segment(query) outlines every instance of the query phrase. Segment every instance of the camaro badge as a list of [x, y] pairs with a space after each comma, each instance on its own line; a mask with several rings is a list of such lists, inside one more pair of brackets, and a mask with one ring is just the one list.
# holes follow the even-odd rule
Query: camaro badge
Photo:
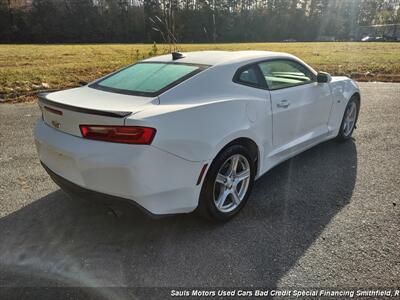
[[60, 123], [56, 121], [52, 120], [51, 123], [54, 127], [58, 129], [59, 127], [60, 129]]

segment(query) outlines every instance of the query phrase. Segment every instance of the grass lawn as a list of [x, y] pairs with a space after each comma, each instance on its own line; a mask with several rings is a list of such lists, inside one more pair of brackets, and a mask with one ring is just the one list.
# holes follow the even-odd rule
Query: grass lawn
[[[152, 44], [87, 44], [85, 45], [0, 45], [0, 97], [9, 99], [47, 89], [57, 89], [75, 86], [79, 85], [80, 81], [90, 81], [116, 69], [152, 55], [158, 55], [170, 52], [167, 45], [157, 45], [155, 50]], [[335, 43], [251, 43], [229, 44], [182, 44], [178, 47], [181, 51], [216, 50], [266, 50], [287, 52], [296, 55], [318, 70], [329, 72], [334, 75], [350, 75], [359, 80], [400, 81], [400, 43], [352, 43], [339, 42]]]

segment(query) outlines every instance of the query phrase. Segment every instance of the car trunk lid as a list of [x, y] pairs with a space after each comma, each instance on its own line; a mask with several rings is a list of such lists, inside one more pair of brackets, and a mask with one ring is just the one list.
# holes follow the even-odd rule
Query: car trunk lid
[[102, 91], [86, 87], [82, 87], [63, 91], [38, 95], [39, 101], [39, 106], [42, 112], [44, 122], [48, 125], [63, 132], [77, 136], [82, 136], [80, 130], [79, 125], [110, 125], [121, 126], [125, 124], [125, 118], [140, 111], [144, 110], [146, 106], [158, 103], [158, 97], [148, 97], [125, 95]]

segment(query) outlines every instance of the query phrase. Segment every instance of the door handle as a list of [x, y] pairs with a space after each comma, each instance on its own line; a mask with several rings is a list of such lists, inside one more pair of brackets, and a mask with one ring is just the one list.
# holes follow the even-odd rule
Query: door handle
[[287, 100], [281, 100], [277, 105], [277, 107], [282, 108], [287, 108], [290, 104], [291, 103]]

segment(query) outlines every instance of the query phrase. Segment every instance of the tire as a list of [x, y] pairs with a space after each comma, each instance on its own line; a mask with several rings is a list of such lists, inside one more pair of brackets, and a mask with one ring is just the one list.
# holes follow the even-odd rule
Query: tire
[[[244, 206], [247, 202], [253, 186], [256, 168], [254, 158], [252, 158], [248, 149], [242, 145], [231, 145], [225, 149], [215, 158], [210, 167], [204, 180], [199, 200], [199, 205], [197, 211], [200, 215], [210, 220], [223, 222], [227, 221], [236, 215]], [[236, 172], [232, 172], [235, 162], [237, 166]], [[234, 194], [236, 190], [236, 197]]]
[[[350, 139], [351, 139], [354, 129], [356, 129], [356, 125], [358, 120], [360, 106], [360, 102], [358, 97], [357, 95], [353, 95], [350, 99], [345, 109], [340, 128], [339, 132], [336, 138], [337, 141], [342, 142], [346, 141]], [[351, 110], [354, 104], [354, 106], [355, 111], [354, 122], [351, 126], [351, 128], [350, 128], [346, 118], [349, 111], [350, 110]]]

